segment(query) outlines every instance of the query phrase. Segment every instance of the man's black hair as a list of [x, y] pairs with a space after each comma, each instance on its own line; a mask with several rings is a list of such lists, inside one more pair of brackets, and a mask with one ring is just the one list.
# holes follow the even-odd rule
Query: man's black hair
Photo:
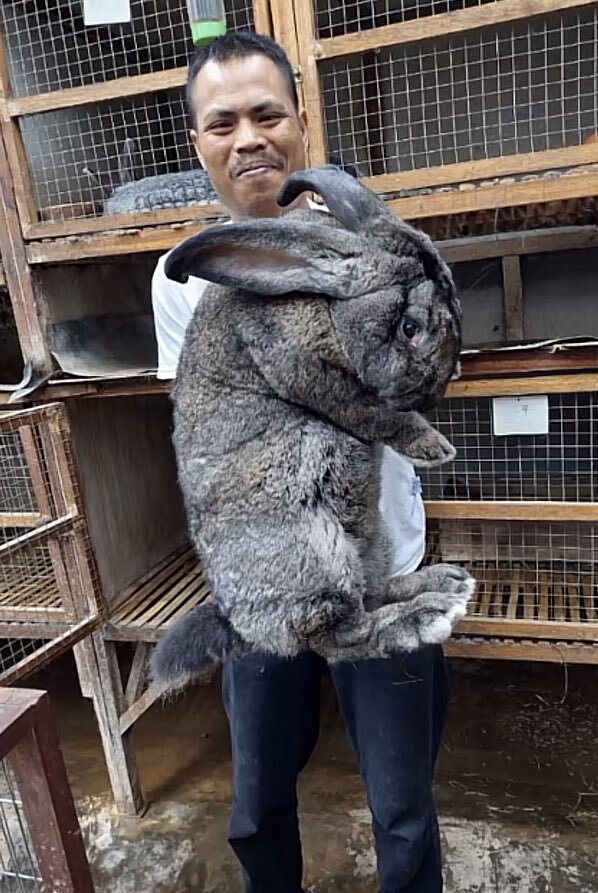
[[186, 97], [187, 103], [192, 119], [196, 119], [193, 103], [192, 89], [196, 77], [207, 62], [212, 61], [222, 64], [234, 59], [259, 54], [263, 55], [272, 60], [286, 78], [295, 108], [299, 111], [299, 101], [293, 69], [286, 54], [279, 44], [268, 36], [246, 31], [230, 31], [198, 49], [192, 57], [189, 64]]

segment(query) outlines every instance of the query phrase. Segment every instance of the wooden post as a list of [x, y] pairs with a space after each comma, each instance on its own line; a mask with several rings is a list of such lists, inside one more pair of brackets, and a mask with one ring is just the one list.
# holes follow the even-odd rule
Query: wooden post
[[0, 252], [4, 266], [5, 277], [12, 303], [22, 353], [25, 361], [30, 361], [37, 371], [46, 372], [52, 368], [52, 362], [43, 327], [40, 295], [27, 261], [21, 228], [16, 208], [14, 195], [3, 136], [0, 129], [0, 216], [3, 220], [3, 224], [0, 228]]
[[120, 719], [124, 709], [124, 694], [116, 657], [115, 643], [104, 641], [102, 632], [96, 632], [88, 639], [80, 643], [79, 648], [84, 656], [92, 697], [110, 780], [117, 810], [121, 814], [135, 816], [140, 814], [144, 807], [131, 738], [131, 730], [121, 734]]
[[520, 341], [524, 338], [523, 319], [523, 296], [520, 257], [516, 255], [502, 257], [503, 288], [505, 323], [505, 335], [507, 341]]

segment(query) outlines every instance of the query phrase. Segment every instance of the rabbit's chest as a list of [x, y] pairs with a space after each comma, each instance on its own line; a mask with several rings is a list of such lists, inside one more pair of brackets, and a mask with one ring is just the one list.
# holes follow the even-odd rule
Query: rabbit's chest
[[348, 530], [357, 530], [362, 526], [372, 506], [377, 507], [379, 495], [380, 461], [381, 452], [378, 448], [367, 445], [339, 431], [332, 432], [328, 427], [323, 430], [317, 427], [304, 429], [302, 433], [297, 485], [298, 496], [303, 507], [310, 509], [322, 507], [331, 511]]

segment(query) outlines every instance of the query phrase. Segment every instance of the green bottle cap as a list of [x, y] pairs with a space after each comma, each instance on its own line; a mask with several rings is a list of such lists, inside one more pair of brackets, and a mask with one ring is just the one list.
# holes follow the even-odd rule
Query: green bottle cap
[[193, 22], [191, 25], [192, 39], [195, 46], [200, 46], [209, 42], [217, 37], [226, 34], [226, 19], [219, 20], [210, 20], [198, 22]]

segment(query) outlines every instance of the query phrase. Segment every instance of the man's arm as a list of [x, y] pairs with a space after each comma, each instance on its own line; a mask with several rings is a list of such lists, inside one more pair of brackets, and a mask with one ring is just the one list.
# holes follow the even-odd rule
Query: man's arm
[[184, 296], [181, 285], [168, 279], [164, 272], [164, 256], [158, 262], [152, 277], [151, 292], [155, 332], [158, 350], [158, 369], [157, 378], [162, 379], [175, 379], [179, 357], [187, 326], [190, 320], [192, 313]]

